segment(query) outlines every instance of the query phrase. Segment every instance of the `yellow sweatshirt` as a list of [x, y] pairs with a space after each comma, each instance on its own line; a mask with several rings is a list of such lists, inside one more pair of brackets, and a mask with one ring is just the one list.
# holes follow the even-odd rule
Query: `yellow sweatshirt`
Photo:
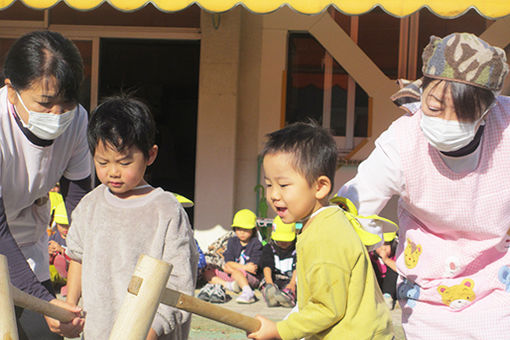
[[299, 311], [290, 315], [288, 319], [277, 323], [277, 328], [282, 339], [354, 339], [358, 340], [369, 339], [391, 339], [393, 335], [391, 316], [382, 296], [366, 249], [340, 208], [336, 207], [329, 207], [313, 217], [304, 231], [297, 238], [297, 298]]

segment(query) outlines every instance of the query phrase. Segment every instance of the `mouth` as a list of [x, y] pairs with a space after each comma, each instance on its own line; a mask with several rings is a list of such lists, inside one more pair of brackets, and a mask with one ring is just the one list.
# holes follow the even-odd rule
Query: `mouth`
[[275, 207], [276, 209], [277, 214], [281, 217], [283, 217], [283, 216], [287, 210], [287, 208], [283, 207]]
[[110, 186], [114, 188], [120, 188], [122, 186], [122, 182], [109, 182], [109, 186]]

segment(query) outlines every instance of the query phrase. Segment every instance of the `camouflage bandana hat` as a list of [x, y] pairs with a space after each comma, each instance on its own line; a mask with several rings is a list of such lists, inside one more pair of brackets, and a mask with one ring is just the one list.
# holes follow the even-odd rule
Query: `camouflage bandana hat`
[[454, 33], [442, 38], [431, 36], [429, 44], [425, 47], [422, 54], [423, 64], [422, 71], [424, 76], [436, 79], [450, 80], [472, 85], [492, 91], [497, 94], [501, 89], [509, 68], [506, 62], [506, 56], [504, 51], [500, 48], [492, 46], [475, 35], [468, 33]]

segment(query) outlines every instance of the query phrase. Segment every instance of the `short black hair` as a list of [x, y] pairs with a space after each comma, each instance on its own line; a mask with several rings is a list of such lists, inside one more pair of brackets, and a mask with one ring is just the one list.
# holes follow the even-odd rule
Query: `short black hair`
[[11, 81], [12, 86], [19, 91], [26, 89], [31, 85], [33, 81], [43, 78], [56, 77], [57, 85], [58, 94], [62, 96], [66, 101], [78, 103], [79, 99], [80, 88], [83, 78], [83, 62], [79, 51], [72, 41], [66, 38], [59, 33], [48, 31], [35, 31], [22, 36], [16, 40], [8, 52], [4, 63], [3, 72], [3, 76]]
[[294, 166], [296, 170], [304, 176], [311, 186], [320, 176], [327, 176], [330, 180], [333, 189], [335, 173], [337, 165], [338, 151], [336, 144], [331, 134], [325, 129], [321, 127], [315, 122], [296, 122], [267, 135], [268, 139], [261, 153], [262, 159], [268, 154], [272, 154], [281, 152], [292, 154], [294, 159]]
[[[451, 91], [454, 108], [458, 119], [472, 122], [480, 118], [482, 114], [495, 100], [495, 96], [493, 92], [487, 89], [486, 89], [472, 85], [459, 82], [447, 80], [440, 80], [435, 86], [436, 86], [442, 81], [446, 83], [444, 90], [445, 92], [449, 88]], [[424, 90], [434, 81], [439, 79], [427, 77], [423, 77], [422, 88]]]
[[149, 151], [155, 143], [156, 125], [148, 107], [140, 100], [128, 95], [120, 95], [108, 98], [92, 112], [88, 127], [88, 141], [89, 147], [93, 155], [100, 140], [105, 144], [111, 144], [120, 152], [135, 145], [143, 154], [147, 160], [149, 157]]

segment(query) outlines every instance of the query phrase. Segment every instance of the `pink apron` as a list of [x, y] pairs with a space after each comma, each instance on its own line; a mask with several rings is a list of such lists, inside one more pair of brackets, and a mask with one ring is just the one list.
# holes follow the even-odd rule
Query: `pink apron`
[[402, 324], [408, 339], [510, 339], [510, 255], [508, 251], [510, 220], [510, 128], [510, 98], [498, 97], [498, 103], [489, 114], [482, 141], [482, 150], [478, 166], [474, 171], [463, 173], [454, 173], [443, 162], [437, 150], [430, 146], [420, 130], [421, 110], [411, 116], [404, 116], [394, 122], [390, 128], [397, 137], [406, 189], [400, 196], [399, 206], [400, 242], [397, 251], [397, 269], [404, 278], [399, 280], [397, 291], [402, 310]]

